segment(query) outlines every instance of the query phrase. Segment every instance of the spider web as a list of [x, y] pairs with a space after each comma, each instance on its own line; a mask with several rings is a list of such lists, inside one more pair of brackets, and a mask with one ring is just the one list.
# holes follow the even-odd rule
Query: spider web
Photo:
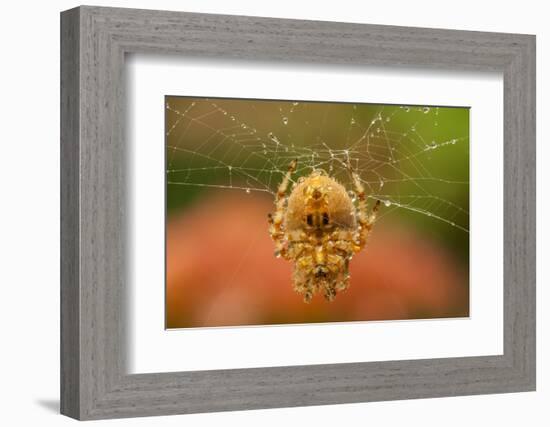
[[167, 186], [204, 187], [249, 193], [258, 192], [274, 194], [291, 160], [298, 159], [298, 169], [292, 178], [293, 182], [317, 169], [323, 169], [346, 186], [354, 196], [347, 164], [357, 171], [371, 201], [380, 200], [384, 205], [378, 220], [390, 215], [417, 215], [464, 233], [469, 230], [469, 168], [468, 108], [358, 104], [175, 97], [166, 97]]

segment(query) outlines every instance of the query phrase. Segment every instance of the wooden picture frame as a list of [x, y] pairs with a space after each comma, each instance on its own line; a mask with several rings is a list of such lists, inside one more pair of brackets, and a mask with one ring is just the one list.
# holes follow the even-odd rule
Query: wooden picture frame
[[[83, 6], [61, 13], [61, 413], [80, 420], [329, 404], [460, 395], [527, 391], [535, 389], [535, 36], [524, 35], [247, 17]], [[126, 169], [124, 115], [124, 59], [126, 53], [156, 53], [211, 57], [293, 61], [323, 64], [405, 66], [458, 70], [490, 70], [504, 73], [504, 330], [503, 355], [453, 358], [145, 374], [126, 374], [125, 291], [126, 287]]]

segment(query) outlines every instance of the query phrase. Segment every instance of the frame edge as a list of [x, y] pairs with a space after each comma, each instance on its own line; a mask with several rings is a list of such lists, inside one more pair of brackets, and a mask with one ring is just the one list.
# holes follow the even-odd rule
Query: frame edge
[[60, 104], [60, 161], [61, 165], [60, 176], [61, 195], [60, 200], [60, 229], [61, 233], [60, 250], [60, 278], [61, 282], [60, 303], [61, 318], [60, 359], [60, 413], [76, 419], [81, 419], [80, 382], [80, 310], [79, 247], [80, 243], [79, 228], [80, 217], [79, 206], [79, 186], [80, 164], [79, 157], [80, 105], [80, 8], [75, 8], [60, 13], [61, 28], [60, 37], [61, 54], [60, 59]]
[[[88, 142], [86, 115], [82, 110], [89, 102], [100, 99], [94, 90], [99, 83], [88, 69], [93, 59], [88, 58], [90, 45], [97, 43], [101, 58], [113, 67], [112, 59], [125, 51], [132, 36], [152, 35], [157, 31], [146, 18], [149, 13], [165, 17], [173, 12], [83, 6], [62, 13], [61, 158], [62, 162], [61, 181], [62, 192], [61, 203], [62, 260], [61, 269], [62, 354], [61, 367], [61, 413], [77, 419], [98, 419], [185, 413], [316, 405], [428, 397], [437, 396], [421, 390], [412, 395], [407, 391], [389, 398], [366, 398], [343, 383], [340, 396], [322, 399], [310, 390], [309, 398], [291, 405], [262, 399], [244, 395], [223, 407], [223, 394], [217, 396], [217, 406], [203, 396], [194, 404], [183, 404], [182, 400], [197, 398], [178, 386], [173, 387], [158, 374], [145, 375], [141, 380], [132, 374], [128, 384], [114, 382], [105, 387], [106, 371], [117, 357], [113, 356], [103, 334], [113, 321], [90, 311], [91, 292], [96, 300], [105, 303], [104, 294], [95, 294], [86, 281], [86, 245], [79, 234], [86, 232], [86, 183], [89, 159], [85, 156]], [[513, 185], [514, 192], [521, 188], [513, 210], [522, 212], [526, 222], [513, 224], [513, 229], [520, 233], [514, 253], [525, 257], [512, 288], [509, 312], [514, 312], [515, 332], [509, 336], [509, 345], [504, 358], [492, 356], [483, 370], [490, 383], [460, 390], [453, 390], [454, 395], [532, 391], [536, 386], [534, 319], [535, 310], [534, 241], [534, 212], [535, 194], [534, 169], [535, 149], [535, 94], [534, 67], [535, 61], [534, 36], [508, 34], [497, 67], [505, 63], [511, 73], [514, 98], [510, 104], [518, 120], [511, 125], [514, 142], [525, 144], [523, 153], [513, 153], [515, 162], [528, 170], [516, 169], [518, 183]], [[96, 63], [93, 71], [100, 74], [102, 81], [111, 83], [113, 71], [103, 63]], [[206, 382], [202, 391], [210, 394], [212, 384], [233, 377], [236, 373], [219, 371], [211, 383]], [[197, 21], [206, 15], [175, 12], [185, 21]], [[477, 38], [489, 37], [492, 45], [498, 34], [484, 33], [468, 33]], [[125, 29], [119, 28], [116, 13], [123, 14]], [[257, 19], [266, 24], [271, 18], [248, 17], [253, 21]], [[449, 30], [434, 30], [435, 38]], [[186, 378], [211, 374], [198, 372]], [[207, 19], [215, 21], [218, 15], [209, 14]], [[114, 80], [114, 88], [120, 82], [117, 75]], [[179, 28], [169, 28], [169, 32], [179, 32]], [[143, 20], [134, 28], [136, 18]], [[230, 386], [227, 393], [236, 391]], [[333, 23], [319, 22], [322, 26]], [[513, 57], [514, 65], [507, 61]], [[167, 26], [174, 23], [162, 21]], [[229, 16], [236, 20], [243, 17]], [[336, 375], [331, 386], [335, 387]], [[152, 50], [155, 46], [144, 46]], [[101, 286], [101, 282], [90, 286]], [[99, 30], [101, 35], [92, 33]]]

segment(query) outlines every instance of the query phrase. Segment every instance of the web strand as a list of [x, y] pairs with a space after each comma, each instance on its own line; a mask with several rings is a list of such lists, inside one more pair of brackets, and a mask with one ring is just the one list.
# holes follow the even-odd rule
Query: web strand
[[440, 107], [376, 106], [361, 104], [341, 104], [276, 101], [254, 101], [172, 97], [166, 105], [167, 169], [167, 185], [212, 188], [228, 191], [256, 192], [274, 194], [292, 159], [298, 159], [298, 167], [293, 180], [316, 169], [323, 169], [351, 189], [348, 162], [357, 171], [371, 201], [380, 200], [384, 206], [379, 215], [379, 220], [397, 211], [404, 211], [430, 218], [467, 233], [469, 228], [469, 205], [456, 199], [455, 195], [469, 185], [468, 177], [446, 172], [441, 166], [446, 160], [451, 171], [453, 163], [446, 159], [458, 156], [467, 162], [469, 146], [468, 131], [453, 135], [438, 135], [439, 121], [447, 110]]

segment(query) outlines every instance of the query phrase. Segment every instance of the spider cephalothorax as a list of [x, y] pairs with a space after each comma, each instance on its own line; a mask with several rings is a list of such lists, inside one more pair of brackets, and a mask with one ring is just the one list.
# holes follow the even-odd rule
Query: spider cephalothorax
[[300, 178], [293, 187], [289, 197], [286, 193], [292, 173], [296, 170], [297, 162], [293, 160], [279, 187], [275, 198], [276, 209], [273, 215], [269, 215], [270, 233], [276, 247], [275, 254], [294, 263], [293, 284], [295, 290], [303, 295], [306, 302], [310, 301], [314, 293], [322, 292], [327, 300], [333, 300], [337, 292], [346, 289], [349, 285], [349, 262], [354, 254], [362, 249], [376, 218], [379, 200], [368, 216], [366, 212], [365, 191], [358, 175], [352, 170], [351, 174], [357, 197], [357, 208], [344, 186], [319, 169], [313, 171], [309, 176]]

